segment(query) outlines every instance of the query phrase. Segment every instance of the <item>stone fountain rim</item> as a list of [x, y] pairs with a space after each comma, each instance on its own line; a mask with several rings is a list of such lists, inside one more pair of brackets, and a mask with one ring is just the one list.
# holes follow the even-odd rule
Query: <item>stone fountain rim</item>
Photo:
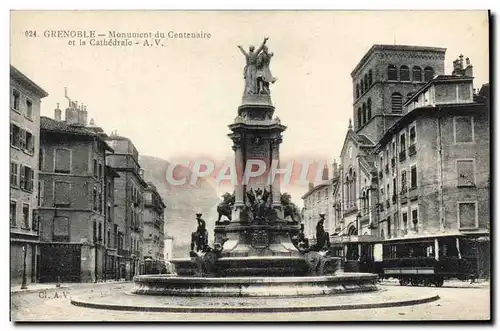
[[318, 283], [342, 281], [359, 281], [376, 280], [378, 276], [377, 274], [364, 273], [340, 273], [342, 274], [317, 276], [278, 276], [272, 277], [258, 276], [236, 277], [208, 277], [184, 276], [155, 274], [151, 275], [142, 275], [134, 277], [134, 282], [139, 283], [157, 282], [180, 283], [187, 283], [218, 284], [222, 283], [227, 284], [236, 284], [240, 283], [245, 284], [277, 284], [300, 283], [316, 282]]

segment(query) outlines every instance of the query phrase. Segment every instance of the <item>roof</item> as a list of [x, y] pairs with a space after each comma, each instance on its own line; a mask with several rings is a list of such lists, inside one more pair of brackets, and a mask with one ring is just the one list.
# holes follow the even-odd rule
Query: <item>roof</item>
[[113, 153], [113, 149], [104, 141], [100, 135], [82, 125], [70, 125], [65, 122], [61, 121], [57, 121], [45, 116], [40, 116], [40, 128], [41, 132], [51, 132], [65, 134], [76, 135], [78, 136], [95, 138], [99, 140], [105, 144], [105, 148]]
[[434, 106], [432, 105], [416, 108], [406, 114], [390, 127], [381, 138], [375, 147], [376, 152], [381, 146], [383, 146], [392, 139], [392, 137], [395, 133], [399, 132], [401, 128], [407, 125], [417, 117], [425, 113], [431, 113], [435, 116], [437, 116], [436, 108], [440, 111], [445, 110], [449, 112], [453, 111], [468, 112], [476, 113], [476, 108], [486, 106], [482, 103], [476, 103], [471, 102], [467, 103], [463, 103], [459, 104], [455, 103], [451, 104], [443, 104]]
[[317, 191], [321, 188], [328, 186], [331, 186], [334, 182], [338, 181], [338, 177], [335, 177], [335, 178], [324, 181], [323, 181], [319, 184], [315, 186], [304, 194], [301, 198], [302, 199], [304, 199], [311, 195], [313, 193]]
[[40, 96], [41, 98], [49, 96], [48, 95], [48, 93], [35, 83], [29, 78], [16, 68], [14, 66], [10, 65], [10, 77], [14, 80], [18, 82], [28, 88], [36, 94]]
[[370, 172], [368, 173], [374, 174], [378, 171], [377, 170], [373, 161], [369, 161], [366, 157], [367, 156], [359, 156], [360, 164], [366, 171]]
[[369, 139], [366, 135], [362, 134], [356, 134], [356, 138], [358, 141], [358, 142], [360, 145], [373, 146], [375, 145], [374, 142]]
[[422, 52], [445, 53], [447, 48], [443, 48], [424, 46], [399, 45], [374, 44], [362, 58], [351, 73], [351, 77], [354, 77], [355, 75], [368, 60], [371, 55], [377, 51], [389, 50], [390, 51], [418, 51]]
[[437, 83], [446, 82], [457, 82], [472, 81], [473, 77], [462, 76], [452, 75], [438, 75], [429, 81], [409, 97], [404, 103], [404, 105], [407, 105], [424, 92], [432, 85]]

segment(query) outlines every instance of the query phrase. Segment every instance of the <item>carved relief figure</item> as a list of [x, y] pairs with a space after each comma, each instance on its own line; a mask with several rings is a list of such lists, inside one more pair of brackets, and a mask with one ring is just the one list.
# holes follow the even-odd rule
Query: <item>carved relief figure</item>
[[247, 205], [251, 211], [252, 219], [259, 220], [264, 220], [268, 216], [270, 209], [270, 203], [269, 198], [271, 193], [265, 189], [263, 190], [259, 188], [256, 191], [250, 190], [246, 192], [248, 204]]

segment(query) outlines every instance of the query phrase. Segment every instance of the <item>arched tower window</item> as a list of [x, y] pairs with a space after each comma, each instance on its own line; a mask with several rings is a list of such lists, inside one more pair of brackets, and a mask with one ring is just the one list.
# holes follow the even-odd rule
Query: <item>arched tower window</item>
[[356, 172], [353, 172], [351, 182], [351, 204], [353, 207], [356, 202]]
[[397, 93], [393, 93], [391, 97], [391, 108], [392, 112], [400, 112], [402, 111], [403, 99], [401, 94], [396, 92]]
[[418, 66], [414, 66], [412, 69], [412, 80], [414, 81], [421, 82], [422, 80], [422, 69]]
[[367, 120], [366, 114], [367, 116], [366, 109], [366, 105], [367, 104], [363, 103], [362, 108], [362, 116], [363, 124], [365, 124]]
[[430, 67], [426, 67], [424, 70], [424, 76], [425, 82], [429, 81], [433, 78], [434, 74], [434, 69]]
[[405, 65], [404, 65], [400, 67], [400, 80], [403, 81], [410, 81], [410, 76], [409, 67]]
[[369, 87], [368, 76], [368, 74], [365, 74], [364, 77], [364, 81], [365, 85], [364, 90], [367, 91]]
[[372, 99], [368, 98], [367, 103], [367, 120], [370, 120], [372, 115], [371, 110], [371, 100]]
[[360, 84], [360, 94], [362, 95], [364, 92], [364, 83], [363, 79], [361, 79]]
[[359, 98], [360, 94], [360, 88], [359, 84], [360, 83], [356, 84], [356, 98]]
[[389, 65], [388, 68], [387, 72], [388, 80], [393, 81], [397, 81], [397, 68], [393, 65]]
[[370, 83], [368, 83], [370, 87], [373, 83], [373, 80], [372, 69], [370, 69], [368, 75], [368, 81]]

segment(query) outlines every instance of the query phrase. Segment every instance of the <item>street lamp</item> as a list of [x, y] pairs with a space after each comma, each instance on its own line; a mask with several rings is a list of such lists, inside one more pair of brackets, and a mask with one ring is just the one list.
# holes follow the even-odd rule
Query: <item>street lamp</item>
[[28, 289], [27, 284], [26, 265], [27, 249], [27, 245], [26, 244], [22, 247], [23, 253], [23, 269], [22, 282], [21, 289]]

